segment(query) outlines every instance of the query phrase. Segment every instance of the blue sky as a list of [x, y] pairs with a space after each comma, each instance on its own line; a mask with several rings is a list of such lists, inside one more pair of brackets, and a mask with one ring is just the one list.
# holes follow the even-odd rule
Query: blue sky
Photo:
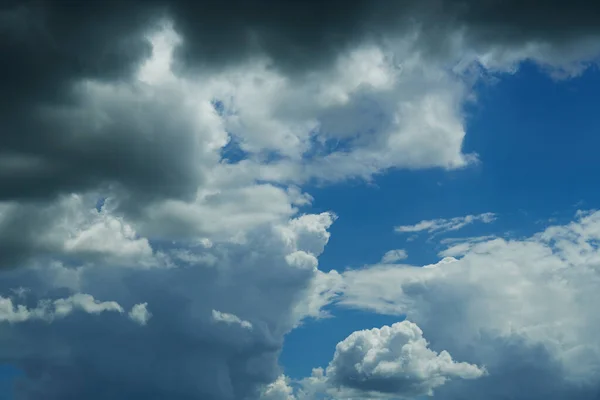
[[0, 94], [0, 277], [0, 400], [205, 400], [464, 400], [596, 400], [600, 391], [600, 316], [600, 210], [597, 94], [600, 88], [600, 12], [587, 2], [551, 0], [541, 5], [519, 1], [410, 0], [399, 2], [357, 0], [341, 6], [339, 1], [289, 2], [231, 0], [223, 4], [174, 0], [86, 3], [86, 7], [51, 0], [0, 5], [0, 53], [8, 60], [0, 68]]
[[[449, 172], [437, 169], [421, 171], [390, 171], [379, 176], [370, 184], [356, 183], [309, 189], [315, 198], [315, 211], [334, 210], [340, 219], [331, 227], [332, 237], [320, 259], [321, 270], [357, 268], [378, 262], [386, 251], [397, 248], [406, 249], [408, 254], [407, 263], [419, 265], [437, 262], [442, 247], [437, 240], [428, 241], [428, 234], [421, 234], [415, 241], [407, 241], [409, 234], [394, 233], [393, 227], [425, 220], [491, 212], [498, 214], [497, 220], [491, 224], [474, 224], [456, 232], [447, 233], [438, 238], [492, 235], [525, 237], [541, 230], [548, 225], [570, 221], [577, 210], [595, 208], [600, 202], [600, 189], [593, 183], [600, 172], [598, 158], [600, 121], [594, 101], [600, 88], [600, 75], [595, 69], [586, 71], [581, 77], [564, 81], [556, 81], [535, 65], [524, 63], [516, 74], [505, 74], [495, 83], [482, 85], [477, 89], [478, 101], [467, 109], [467, 133], [464, 152], [477, 152], [482, 163], [462, 170]], [[399, 321], [398, 317], [380, 315], [334, 308], [335, 319], [307, 323], [287, 336], [281, 360], [286, 373], [298, 379], [309, 374], [313, 367], [328, 364], [338, 340], [356, 330], [377, 327]]]

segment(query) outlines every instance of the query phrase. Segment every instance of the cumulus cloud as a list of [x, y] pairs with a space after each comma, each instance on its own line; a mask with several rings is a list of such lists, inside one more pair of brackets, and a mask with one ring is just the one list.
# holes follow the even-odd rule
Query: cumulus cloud
[[140, 236], [129, 222], [111, 211], [110, 200], [99, 210], [95, 208], [96, 200], [93, 195], [72, 194], [63, 196], [48, 204], [9, 202], [0, 204], [0, 267], [11, 267], [27, 265], [31, 259], [42, 255], [69, 258], [75, 262], [88, 263], [103, 261], [115, 265], [145, 268], [167, 266], [161, 254], [153, 250], [147, 238]]
[[326, 371], [327, 379], [334, 385], [338, 385], [364, 393], [386, 394], [404, 398], [412, 398], [424, 395], [433, 395], [434, 389], [452, 378], [463, 379], [475, 379], [484, 375], [485, 371], [475, 365], [455, 362], [447, 351], [437, 353], [428, 348], [428, 343], [423, 337], [423, 332], [416, 324], [405, 321], [390, 326], [355, 332], [336, 346], [336, 351], [332, 360]]
[[496, 218], [495, 213], [484, 213], [477, 215], [469, 215], [461, 217], [456, 217], [449, 219], [443, 219], [425, 220], [413, 225], [409, 225], [395, 226], [394, 231], [401, 233], [416, 233], [425, 231], [431, 234], [437, 233], [441, 233], [458, 230], [468, 225], [478, 222], [488, 224], [494, 222]]
[[260, 399], [263, 400], [295, 400], [294, 390], [289, 383], [290, 379], [283, 375], [280, 375], [274, 382], [266, 386], [261, 394]]
[[599, 387], [597, 377], [600, 343], [594, 333], [600, 325], [593, 306], [598, 300], [597, 287], [599, 278], [597, 267], [600, 212], [580, 215], [569, 225], [551, 227], [531, 237], [520, 240], [491, 239], [475, 242], [461, 252], [459, 258], [447, 257], [438, 263], [421, 267], [377, 265], [365, 269], [345, 272], [340, 276], [338, 304], [372, 310], [384, 314], [405, 315], [426, 331], [433, 349], [445, 349], [458, 358], [487, 368], [490, 374], [474, 382], [450, 383], [435, 394], [442, 399], [456, 399], [465, 397], [551, 399], [573, 396], [583, 399], [594, 399]]
[[147, 307], [148, 303], [140, 303], [133, 306], [128, 314], [129, 318], [141, 325], [146, 325], [152, 316], [151, 312], [148, 311]]
[[312, 375], [297, 382], [292, 386], [288, 378], [281, 376], [263, 391], [261, 399], [307, 400], [312, 399], [378, 399], [382, 398], [409, 399], [427, 395], [434, 396], [434, 390], [453, 380], [473, 380], [483, 378], [487, 373], [485, 368], [464, 362], [456, 362], [445, 349], [439, 352], [431, 349], [420, 328], [412, 322], [404, 321], [388, 326], [354, 332], [337, 344], [333, 358], [326, 369], [320, 367], [313, 369]]

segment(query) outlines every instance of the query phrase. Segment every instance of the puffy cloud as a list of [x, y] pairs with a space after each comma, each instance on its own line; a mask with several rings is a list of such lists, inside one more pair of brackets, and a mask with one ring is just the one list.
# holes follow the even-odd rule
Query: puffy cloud
[[146, 325], [152, 316], [151, 312], [148, 311], [147, 307], [148, 303], [140, 303], [134, 305], [128, 314], [129, 318], [141, 325]]
[[413, 225], [395, 226], [394, 231], [401, 233], [412, 233], [426, 231], [431, 234], [434, 233], [441, 233], [458, 230], [466, 226], [476, 222], [480, 222], [488, 224], [494, 222], [496, 218], [496, 214], [487, 212], [477, 215], [469, 215], [461, 217], [456, 217], [449, 219], [443, 219], [425, 220]]
[[263, 400], [295, 400], [294, 390], [289, 384], [289, 378], [285, 377], [284, 375], [280, 375], [274, 382], [266, 386], [261, 394], [260, 399]]
[[344, 272], [336, 284], [341, 295], [337, 300], [338, 304], [372, 310], [381, 313], [407, 316], [427, 332], [433, 349], [445, 349], [458, 358], [477, 365], [485, 365], [490, 375], [473, 382], [450, 383], [436, 393], [436, 397], [454, 399], [467, 397], [549, 399], [571, 397], [594, 399], [600, 386], [596, 374], [600, 367], [597, 355], [600, 351], [600, 343], [595, 333], [600, 326], [593, 304], [599, 300], [596, 288], [600, 278], [598, 274], [600, 212], [579, 215], [574, 222], [563, 226], [553, 226], [529, 238], [518, 240], [493, 239], [474, 242], [460, 252], [454, 251], [460, 258], [446, 257], [439, 263], [422, 267], [377, 265], [364, 269]]
[[433, 390], [450, 379], [474, 379], [483, 376], [485, 371], [475, 365], [455, 362], [447, 351], [437, 353], [428, 348], [428, 343], [423, 337], [423, 332], [416, 324], [405, 321], [390, 326], [355, 332], [336, 346], [336, 351], [332, 360], [326, 371], [327, 378], [332, 385], [338, 385], [364, 393], [386, 394], [404, 398], [412, 398], [424, 395], [433, 395]]
[[146, 268], [153, 267], [166, 266], [166, 260], [162, 259], [160, 253], [154, 252], [147, 238], [140, 237], [131, 224], [111, 211], [110, 200], [99, 210], [95, 208], [96, 200], [93, 195], [73, 195], [63, 196], [48, 204], [10, 202], [0, 204], [0, 267], [26, 266], [32, 257], [49, 256], [69, 258], [76, 262], [97, 262], [102, 261], [117, 265]]
[[354, 332], [337, 344], [333, 358], [326, 369], [315, 367], [311, 376], [300, 380], [293, 388], [284, 376], [280, 377], [263, 391], [261, 399], [357, 399], [404, 398], [411, 399], [426, 395], [432, 396], [435, 390], [452, 380], [469, 380], [480, 379], [486, 375], [485, 368], [463, 362], [455, 362], [446, 350], [438, 352], [431, 350], [420, 328], [412, 322], [404, 321], [388, 326]]
[[381, 259], [381, 263], [388, 264], [403, 260], [407, 258], [408, 256], [406, 250], [402, 249], [394, 249], [396, 250], [391, 250], [385, 253]]

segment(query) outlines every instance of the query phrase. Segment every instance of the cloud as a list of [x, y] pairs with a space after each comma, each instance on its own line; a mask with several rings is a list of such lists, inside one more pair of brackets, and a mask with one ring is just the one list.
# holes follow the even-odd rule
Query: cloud
[[[150, 399], [240, 399], [257, 397], [271, 382], [278, 382], [269, 393], [290, 394], [281, 382], [277, 359], [286, 333], [307, 319], [328, 316], [322, 308], [344, 292], [342, 303], [380, 308], [380, 298], [359, 297], [350, 274], [318, 271], [318, 258], [328, 241], [334, 213], [307, 214], [312, 197], [303, 191], [307, 183], [367, 179], [393, 168], [464, 168], [477, 161], [477, 155], [462, 152], [466, 130], [463, 105], [473, 97], [473, 86], [482, 75], [513, 70], [521, 60], [533, 60], [555, 73], [577, 74], [597, 55], [596, 13], [578, 3], [552, 3], [553, 13], [520, 3], [470, 2], [338, 2], [282, 4], [264, 0], [202, 3], [125, 0], [82, 5], [50, 0], [24, 3], [9, 2], [0, 6], [0, 47], [3, 57], [0, 107], [0, 290], [5, 318], [23, 322], [3, 326], [0, 359], [24, 371], [17, 390], [17, 399]], [[227, 314], [252, 325], [252, 330], [212, 321], [213, 310], [225, 310]], [[455, 356], [479, 366], [450, 342], [441, 350], [430, 346], [439, 356], [445, 348]], [[396, 298], [385, 307], [395, 312], [410, 304], [410, 297]], [[439, 332], [416, 314], [414, 320], [435, 339]], [[47, 324], [30, 315], [51, 315], [66, 315]], [[380, 297], [390, 296], [387, 276], [382, 276]], [[398, 287], [411, 283], [412, 271]], [[28, 288], [17, 296], [11, 289]]]
[[11, 298], [0, 297], [0, 322], [17, 323], [24, 322], [30, 320], [40, 320], [48, 322], [70, 315], [73, 311], [78, 310], [91, 314], [97, 314], [108, 311], [123, 313], [122, 307], [117, 303], [113, 301], [103, 302], [98, 301], [92, 296], [88, 294], [77, 293], [69, 297], [52, 300], [41, 300], [36, 307], [29, 309], [24, 305], [15, 305]]
[[141, 325], [146, 325], [152, 316], [152, 314], [148, 311], [147, 307], [148, 303], [140, 303], [133, 306], [128, 314], [129, 318]]
[[421, 267], [382, 265], [342, 273], [336, 284], [340, 295], [336, 300], [337, 305], [365, 309], [385, 314], [404, 315], [427, 331], [431, 349], [444, 349], [465, 362], [485, 366], [489, 374], [474, 382], [453, 382], [436, 391], [436, 398], [455, 399], [466, 397], [548, 399], [556, 399], [574, 396], [583, 399], [594, 399], [599, 388], [596, 373], [600, 367], [598, 360], [600, 344], [595, 333], [600, 326], [593, 306], [598, 300], [596, 287], [600, 278], [596, 267], [599, 254], [597, 242], [600, 237], [600, 212], [578, 216], [571, 224], [550, 227], [532, 237], [519, 240], [491, 239], [473, 243], [462, 251], [459, 258], [447, 257], [438, 263]]
[[[11, 267], [26, 263], [31, 255], [56, 252], [58, 245], [79, 256], [117, 251], [122, 256], [144, 253], [144, 259], [152, 258], [148, 244], [135, 235], [158, 240], [186, 240], [191, 236], [227, 240], [243, 240], [244, 233], [261, 224], [272, 224], [291, 217], [312, 199], [297, 186], [312, 180], [335, 181], [356, 177], [366, 178], [390, 168], [458, 168], [467, 165], [472, 156], [461, 152], [465, 132], [459, 106], [469, 92], [459, 78], [434, 66], [425, 68], [419, 56], [412, 53], [410, 37], [402, 42], [402, 55], [407, 61], [400, 74], [394, 69], [389, 50], [379, 45], [365, 45], [340, 53], [329, 69], [319, 70], [306, 82], [269, 68], [268, 60], [260, 57], [207, 74], [178, 76], [171, 67], [172, 55], [181, 41], [170, 24], [159, 28], [153, 25], [145, 35], [154, 53], [124, 80], [74, 78], [70, 84], [71, 102], [36, 102], [24, 120], [6, 124], [15, 138], [4, 146], [7, 169], [0, 178], [3, 213], [0, 225], [0, 245], [6, 248], [0, 264]], [[81, 199], [106, 198], [113, 223], [103, 215], [77, 217], [86, 231], [61, 243], [51, 243], [42, 235], [68, 215], [73, 191]], [[221, 152], [235, 138], [247, 156], [237, 161], [225, 161]], [[117, 250], [108, 241], [118, 229], [131, 240]], [[331, 147], [334, 142], [347, 142], [341, 148]], [[129, 225], [118, 228], [116, 224], [126, 220]], [[13, 235], [13, 229], [24, 230], [20, 235]], [[27, 143], [45, 143], [36, 148]]]
[[274, 382], [266, 386], [260, 396], [260, 400], [295, 400], [294, 390], [289, 384], [290, 379], [284, 376], [285, 375], [280, 375]]
[[11, 267], [28, 264], [31, 257], [36, 257], [52, 255], [71, 259], [77, 262], [95, 262], [102, 261], [117, 265], [144, 268], [167, 266], [160, 253], [154, 252], [147, 238], [140, 237], [131, 224], [125, 221], [122, 217], [111, 212], [110, 202], [108, 200], [100, 211], [94, 208], [96, 201], [92, 195], [71, 194], [63, 196], [48, 204], [9, 202], [0, 204], [0, 267]]
[[311, 376], [298, 381], [292, 386], [288, 378], [281, 376], [262, 392], [261, 399], [311, 400], [316, 399], [378, 399], [382, 398], [409, 399], [427, 395], [434, 396], [434, 390], [443, 386], [452, 380], [475, 380], [484, 377], [487, 372], [484, 368], [468, 363], [454, 361], [447, 351], [438, 352], [431, 350], [420, 328], [412, 322], [404, 321], [388, 326], [354, 332], [337, 344], [333, 358], [326, 369], [315, 367]]
[[458, 230], [466, 226], [476, 222], [491, 223], [496, 219], [495, 213], [483, 213], [478, 215], [469, 215], [462, 217], [456, 217], [449, 219], [424, 220], [414, 225], [395, 226], [394, 231], [401, 233], [412, 233], [426, 231], [431, 234], [436, 233], [441, 233]]
[[[170, 268], [124, 268], [99, 262], [70, 267], [54, 261], [54, 266], [38, 265], [4, 271], [0, 291], [9, 293], [11, 287], [30, 287], [25, 302], [37, 303], [36, 298], [76, 299], [58, 301], [56, 307], [70, 318], [54, 319], [52, 324], [12, 324], [3, 329], [3, 344], [0, 359], [15, 366], [24, 372], [17, 385], [17, 399], [37, 398], [60, 399], [71, 396], [80, 396], [90, 399], [110, 397], [120, 399], [142, 396], [149, 398], [191, 398], [199, 396], [217, 399], [231, 399], [257, 396], [265, 385], [275, 380], [280, 373], [277, 362], [284, 335], [306, 318], [320, 316], [319, 305], [303, 305], [313, 287], [318, 272], [316, 266], [286, 262], [290, 254], [319, 255], [329, 238], [327, 231], [334, 218], [327, 213], [320, 215], [304, 215], [276, 225], [259, 227], [248, 233], [246, 242], [202, 242], [197, 247], [182, 246], [189, 251], [210, 254], [216, 263], [197, 261], [183, 265], [173, 260]], [[91, 315], [74, 312], [79, 308], [96, 314], [105, 303], [94, 303], [88, 298], [70, 297], [79, 292], [90, 293], [96, 298], [113, 298], [121, 311], [129, 309], [128, 318], [112, 319], [109, 312]], [[163, 246], [165, 257], [171, 254], [167, 244], [153, 243]], [[38, 309], [34, 306], [28, 308], [30, 313]]]
[[405, 398], [412, 398], [424, 395], [432, 395], [435, 388], [442, 385], [449, 379], [476, 379], [484, 375], [485, 371], [475, 365], [455, 362], [447, 351], [443, 351], [439, 354], [429, 349], [427, 341], [423, 337], [423, 333], [416, 324], [404, 321], [390, 326], [355, 332], [337, 345], [335, 354], [326, 371], [326, 376], [331, 385], [345, 387], [367, 395], [372, 392]]
[[[510, 70], [520, 61], [530, 59], [549, 67], [578, 72], [597, 55], [597, 14], [588, 4], [553, 1], [543, 9], [518, 2], [437, 1], [391, 3], [353, 2], [352, 6], [332, 0], [320, 4], [274, 5], [264, 0], [228, 2], [227, 8], [213, 2], [206, 7], [185, 0], [165, 2], [128, 0], [124, 5], [98, 4], [91, 9], [51, 1], [5, 4], [0, 11], [1, 51], [12, 62], [3, 64], [0, 74], [11, 77], [0, 88], [10, 102], [3, 102], [0, 109], [5, 133], [0, 141], [0, 200], [47, 199], [60, 194], [110, 187], [125, 188], [132, 204], [166, 198], [190, 200], [205, 177], [202, 165], [217, 163], [228, 132], [240, 138], [241, 147], [264, 159], [269, 154], [293, 158], [268, 174], [295, 175], [286, 179], [343, 179], [348, 176], [367, 177], [387, 168], [462, 167], [473, 161], [475, 156], [461, 153], [464, 130], [461, 105], [469, 96], [470, 88], [465, 79], [475, 61], [487, 71]], [[307, 166], [296, 163], [303, 153], [327, 153]], [[170, 66], [188, 89], [186, 96], [168, 78]], [[210, 104], [217, 99], [224, 108], [221, 120]], [[309, 29], [301, 22], [306, 15], [313, 21]], [[158, 39], [156, 32], [172, 31]], [[344, 151], [349, 144], [355, 149], [348, 154]]]
[[214, 310], [212, 310], [212, 319], [217, 322], [220, 322], [228, 324], [237, 324], [246, 329], [252, 329], [252, 325], [250, 322], [242, 320], [234, 314], [224, 313]]
[[441, 244], [450, 246], [445, 249], [441, 251], [438, 255], [442, 257], [459, 257], [465, 254], [470, 250], [478, 243], [489, 241], [496, 239], [497, 237], [493, 235], [485, 235], [483, 236], [474, 237], [456, 238], [447, 238], [440, 241]]
[[380, 263], [389, 264], [406, 259], [408, 256], [406, 250], [402, 249], [394, 249], [396, 250], [391, 250], [386, 252], [382, 258]]

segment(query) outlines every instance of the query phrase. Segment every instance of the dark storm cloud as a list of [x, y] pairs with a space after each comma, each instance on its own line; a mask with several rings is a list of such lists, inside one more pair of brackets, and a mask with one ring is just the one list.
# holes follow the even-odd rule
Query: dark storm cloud
[[518, 44], [525, 41], [536, 40], [545, 41], [551, 43], [559, 43], [590, 35], [594, 36], [600, 34], [600, 4], [583, 0], [568, 1], [554, 0], [541, 2], [533, 0], [513, 0], [509, 1], [497, 0], [467, 1], [449, 0], [454, 6], [457, 17], [456, 21], [458, 26], [463, 26], [471, 30], [473, 40], [493, 44]]
[[13, 105], [20, 100], [55, 100], [64, 93], [56, 89], [76, 78], [116, 79], [126, 77], [143, 57], [148, 56], [150, 49], [144, 35], [161, 16], [173, 18], [177, 30], [186, 40], [179, 54], [185, 62], [219, 65], [248, 57], [259, 51], [272, 56], [276, 66], [307, 69], [325, 63], [346, 47], [368, 38], [422, 24], [425, 48], [436, 48], [449, 31], [464, 28], [473, 42], [497, 45], [535, 40], [561, 42], [599, 33], [600, 6], [588, 1], [532, 1], [470, 0], [380, 1], [358, 0], [353, 1], [331, 0], [317, 2], [260, 0], [204, 1], [182, 0], [169, 1], [111, 0], [100, 2], [82, 2], [70, 0], [5, 2], [0, 11], [0, 47], [5, 61], [0, 67], [2, 76], [3, 106]]
[[[0, 349], [0, 362], [13, 364], [26, 373], [17, 382], [16, 399], [71, 399], [104, 400], [109, 399], [238, 400], [255, 398], [261, 384], [271, 383], [280, 372], [277, 362], [284, 335], [294, 324], [293, 310], [298, 298], [311, 282], [313, 270], [286, 268], [283, 238], [268, 230], [254, 233], [249, 247], [233, 245], [212, 247], [210, 251], [219, 258], [219, 269], [201, 264], [191, 268], [132, 270], [104, 266], [85, 270], [77, 281], [82, 293], [91, 293], [100, 301], [117, 301], [127, 312], [133, 304], [145, 301], [152, 316], [147, 325], [141, 326], [128, 318], [125, 313], [109, 312], [91, 315], [78, 311], [50, 323], [34, 320], [9, 325], [3, 323], [2, 345]], [[72, 294], [73, 289], [57, 285], [43, 273], [25, 269], [4, 272], [0, 285], [0, 294], [6, 295], [10, 288], [24, 285], [32, 291], [14, 302], [34, 308], [39, 299], [64, 298]], [[232, 313], [252, 323], [252, 329], [216, 321], [211, 317], [214, 309]], [[248, 258], [248, 248], [252, 248], [253, 256]]]
[[[60, 192], [83, 190], [104, 183], [121, 183], [130, 187], [147, 187], [150, 180], [155, 183], [154, 192], [169, 197], [182, 196], [189, 192], [189, 177], [160, 152], [161, 146], [132, 149], [144, 144], [138, 135], [122, 139], [82, 142], [62, 142], [52, 130], [66, 128], [48, 126], [48, 122], [38, 119], [35, 108], [43, 105], [76, 104], [82, 101], [72, 86], [83, 78], [111, 82], [127, 79], [151, 51], [146, 35], [164, 15], [170, 17], [185, 41], [177, 52], [177, 68], [182, 71], [192, 67], [216, 68], [245, 59], [257, 53], [266, 54], [273, 58], [274, 66], [288, 73], [298, 73], [325, 66], [341, 51], [358, 43], [392, 33], [399, 34], [410, 28], [421, 27], [420, 49], [433, 55], [445, 52], [449, 32], [464, 28], [471, 44], [484, 48], [494, 45], [518, 45], [527, 40], [538, 40], [565, 45], [576, 45], [577, 39], [597, 33], [600, 25], [600, 8], [587, 1], [479, 1], [439, 0], [417, 1], [370, 0], [284, 1], [261, 0], [205, 1], [116, 0], [84, 2], [68, 0], [4, 2], [0, 9], [0, 51], [3, 61], [0, 65], [0, 127], [0, 200], [52, 196]], [[154, 168], [140, 159], [162, 160]], [[139, 158], [130, 161], [126, 155], [136, 153]], [[89, 127], [79, 126], [84, 133]]]
[[341, 51], [364, 40], [377, 40], [381, 35], [402, 33], [411, 28], [421, 27], [422, 39], [419, 43], [424, 51], [433, 53], [444, 52], [448, 33], [465, 28], [469, 41], [480, 46], [505, 45], [519, 45], [532, 39], [560, 44], [589, 35], [596, 35], [600, 30], [600, 7], [585, 1], [551, 1], [542, 3], [535, 1], [468, 0], [380, 1], [358, 0], [353, 1], [331, 0], [316, 2], [295, 0], [291, 1], [258, 0], [242, 1], [182, 1], [169, 2], [167, 9], [185, 40], [179, 55], [187, 67], [200, 61], [202, 65], [220, 65], [247, 57], [259, 52], [264, 52], [273, 58], [275, 67], [291, 72], [301, 72], [326, 65]]
[[[55, 196], [58, 192], [82, 189], [131, 174], [131, 165], [115, 175], [115, 158], [120, 158], [116, 144], [98, 142], [92, 139], [85, 143], [63, 142], [66, 136], [61, 133], [66, 127], [55, 126], [40, 117], [38, 107], [50, 105], [56, 107], [77, 104], [81, 100], [72, 85], [81, 79], [94, 79], [105, 81], [124, 79], [133, 72], [141, 60], [150, 55], [151, 47], [143, 36], [153, 18], [150, 11], [130, 2], [25, 1], [4, 3], [0, 8], [0, 51], [2, 58], [0, 65], [0, 130], [0, 200]], [[79, 144], [83, 145], [74, 149], [70, 148]], [[82, 131], [90, 127], [81, 126]]]

